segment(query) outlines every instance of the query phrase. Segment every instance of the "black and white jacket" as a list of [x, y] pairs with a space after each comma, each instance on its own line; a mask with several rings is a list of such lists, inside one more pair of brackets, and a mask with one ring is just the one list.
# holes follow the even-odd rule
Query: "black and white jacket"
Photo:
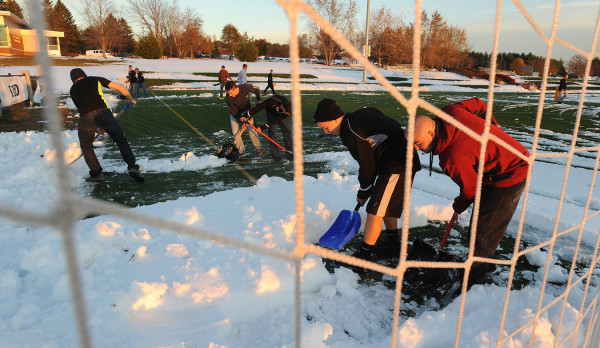
[[[359, 163], [359, 170], [358, 177], [360, 188], [357, 197], [364, 200], [369, 197], [378, 174], [391, 166], [399, 165], [405, 168], [407, 142], [404, 131], [398, 122], [386, 116], [377, 109], [368, 107], [346, 114], [341, 123], [340, 135], [342, 142], [348, 149], [353, 158]], [[420, 161], [416, 152], [413, 148], [413, 173], [421, 169]]]

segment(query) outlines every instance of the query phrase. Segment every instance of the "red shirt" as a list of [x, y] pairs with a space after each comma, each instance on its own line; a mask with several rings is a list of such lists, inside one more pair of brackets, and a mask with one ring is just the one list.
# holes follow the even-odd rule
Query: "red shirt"
[[[440, 165], [443, 170], [460, 188], [460, 194], [454, 200], [453, 207], [456, 212], [461, 213], [474, 201], [476, 191], [477, 173], [481, 148], [480, 142], [472, 138], [457, 128], [440, 119], [442, 127], [439, 132], [437, 145], [433, 153], [439, 156]], [[489, 140], [486, 147], [483, 185], [497, 187], [509, 187], [519, 183], [527, 177], [528, 163], [493, 141]], [[447, 106], [442, 110], [478, 134], [483, 134], [486, 120], [475, 115], [486, 111], [487, 107], [486, 103], [477, 97]], [[491, 124], [490, 132], [523, 154], [529, 156], [528, 150], [522, 145], [498, 127]]]

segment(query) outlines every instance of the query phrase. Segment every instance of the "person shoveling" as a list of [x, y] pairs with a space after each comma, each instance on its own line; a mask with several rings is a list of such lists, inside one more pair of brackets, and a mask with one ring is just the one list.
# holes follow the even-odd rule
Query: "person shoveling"
[[[515, 149], [523, 156], [518, 156], [492, 140], [488, 141], [486, 147], [484, 170], [474, 252], [475, 257], [491, 258], [500, 243], [515, 212], [525, 185], [528, 169], [528, 150], [521, 144], [498, 127], [492, 115], [493, 122], [490, 126], [490, 133]], [[474, 139], [458, 128], [438, 118], [434, 119], [427, 116], [417, 116], [415, 122], [414, 144], [415, 148], [431, 155], [438, 155], [441, 168], [460, 188], [460, 193], [454, 200], [452, 206], [457, 215], [462, 213], [474, 202], [477, 186], [477, 171], [479, 164], [481, 145], [479, 141]], [[443, 111], [478, 134], [483, 134], [485, 125], [486, 103], [477, 97], [444, 107]], [[469, 272], [468, 287], [486, 282], [487, 273], [495, 269], [495, 264], [474, 261]], [[432, 257], [439, 260], [440, 256], [432, 246], [434, 252], [422, 253], [414, 248], [432, 249], [418, 242], [416, 248], [413, 242], [410, 259], [425, 260]], [[451, 273], [448, 282], [462, 283], [464, 269], [447, 271]], [[442, 295], [446, 299], [452, 299], [460, 293], [461, 286], [454, 285], [447, 288], [447, 293]], [[470, 229], [475, 227], [471, 224]]]
[[[272, 158], [276, 161], [281, 161], [281, 157], [279, 151], [280, 148], [285, 152], [289, 159], [293, 159], [292, 152], [292, 128], [290, 120], [291, 110], [292, 112], [291, 103], [284, 96], [278, 95], [274, 95], [261, 103], [258, 103], [248, 111], [249, 118], [251, 118], [263, 109], [266, 109], [267, 119], [267, 123], [259, 127], [259, 133], [263, 134], [266, 129], [268, 132], [268, 136], [264, 135], [270, 142], [270, 153]], [[277, 129], [280, 128], [283, 136], [285, 149], [277, 143]]]
[[[313, 118], [316, 125], [326, 133], [340, 136], [342, 141], [359, 165], [358, 178], [360, 186], [356, 199], [360, 207], [368, 201], [363, 243], [352, 256], [369, 261], [374, 261], [373, 253], [385, 257], [400, 257], [400, 243], [398, 238], [397, 219], [401, 217], [403, 211], [405, 164], [406, 160], [407, 144], [403, 128], [394, 120], [386, 116], [380, 111], [374, 108], [362, 108], [350, 113], [344, 113], [333, 99], [323, 99], [318, 104]], [[327, 231], [323, 246], [340, 249], [356, 232], [361, 225], [352, 212], [347, 223], [335, 223], [332, 231]], [[373, 250], [382, 230], [382, 222], [386, 225], [386, 241], [383, 249]], [[414, 175], [421, 167], [419, 159], [415, 150], [413, 158], [411, 183]], [[359, 273], [367, 271], [363, 268], [339, 262], [337, 265], [349, 268]], [[330, 241], [342, 239], [340, 243]]]
[[[239, 151], [235, 145], [235, 140], [234, 143], [224, 143], [220, 148], [216, 155], [219, 158], [224, 158], [228, 160], [227, 164], [231, 164], [237, 161], [240, 156]], [[257, 133], [262, 135], [268, 140], [276, 146], [288, 154], [289, 158], [293, 158], [293, 153], [289, 150], [286, 149], [262, 132], [261, 128], [260, 128], [248, 123], [243, 123], [241, 131], [238, 134], [238, 138], [245, 131], [247, 127], [253, 128]]]

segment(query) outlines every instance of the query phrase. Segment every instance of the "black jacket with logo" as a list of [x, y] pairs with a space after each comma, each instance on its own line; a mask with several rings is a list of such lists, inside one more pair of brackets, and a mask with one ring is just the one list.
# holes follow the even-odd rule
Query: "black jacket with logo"
[[[405, 167], [407, 146], [404, 130], [398, 122], [384, 115], [381, 111], [370, 107], [357, 110], [351, 113], [346, 113], [341, 123], [340, 135], [342, 142], [348, 149], [353, 158], [359, 163], [359, 170], [358, 177], [360, 188], [357, 197], [364, 200], [369, 197], [378, 174], [391, 166], [398, 165]], [[420, 161], [416, 152], [413, 148], [413, 174], [421, 169]]]

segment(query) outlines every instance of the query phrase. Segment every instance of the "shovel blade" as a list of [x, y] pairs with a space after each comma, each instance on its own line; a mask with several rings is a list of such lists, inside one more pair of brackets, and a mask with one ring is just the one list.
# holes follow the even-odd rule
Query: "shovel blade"
[[319, 240], [319, 244], [332, 249], [338, 250], [342, 247], [351, 239], [356, 235], [361, 225], [361, 221], [360, 214], [356, 211], [342, 210], [333, 224]]

